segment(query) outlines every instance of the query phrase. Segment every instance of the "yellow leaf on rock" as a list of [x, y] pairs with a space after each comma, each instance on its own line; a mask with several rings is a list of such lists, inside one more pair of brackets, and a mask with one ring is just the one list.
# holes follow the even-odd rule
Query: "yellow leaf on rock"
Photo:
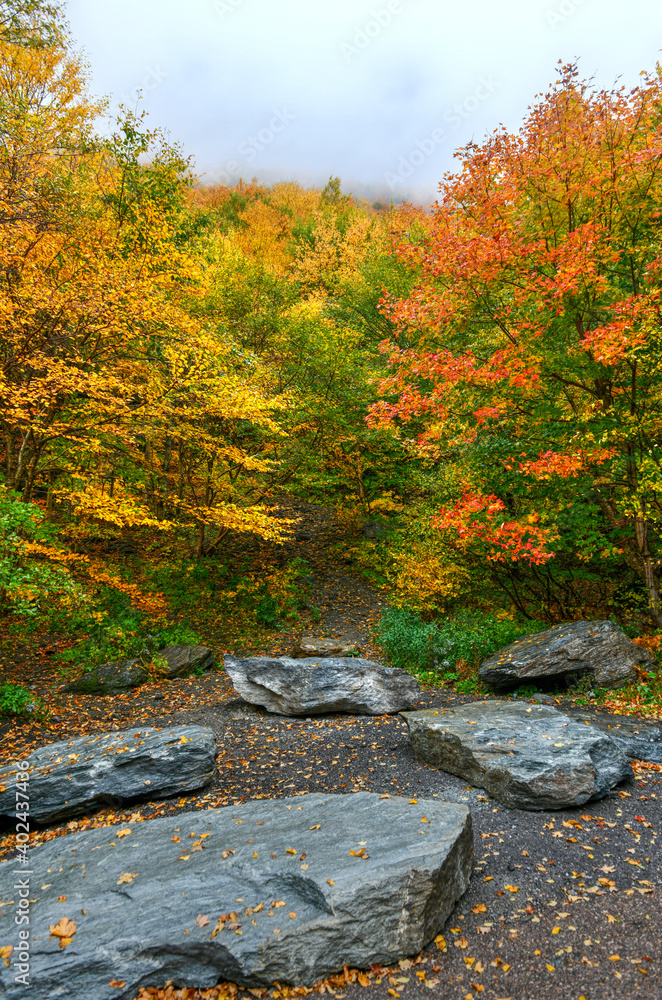
[[76, 932], [76, 925], [75, 921], [63, 916], [56, 925], [49, 925], [50, 936], [59, 937], [59, 943], [61, 948], [65, 948], [71, 941]]

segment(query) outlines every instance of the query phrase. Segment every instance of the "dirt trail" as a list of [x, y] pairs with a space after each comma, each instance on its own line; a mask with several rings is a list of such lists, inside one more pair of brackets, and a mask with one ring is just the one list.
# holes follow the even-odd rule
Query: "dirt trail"
[[386, 603], [385, 596], [350, 570], [342, 555], [343, 545], [347, 550], [354, 542], [332, 511], [319, 505], [285, 499], [278, 504], [279, 517], [299, 520], [291, 540], [277, 548], [277, 557], [284, 562], [299, 558], [304, 560], [311, 566], [311, 573], [307, 581], [311, 603], [320, 613], [319, 621], [303, 627], [299, 624], [272, 638], [272, 648], [267, 651], [281, 655], [287, 653], [300, 635], [337, 638], [356, 643], [368, 658], [381, 656], [372, 636], [372, 632]]

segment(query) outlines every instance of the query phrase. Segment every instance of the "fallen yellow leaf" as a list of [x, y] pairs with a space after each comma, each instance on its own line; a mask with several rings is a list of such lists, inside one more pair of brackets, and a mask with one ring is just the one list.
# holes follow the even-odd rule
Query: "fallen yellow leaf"
[[61, 948], [65, 948], [70, 943], [76, 931], [76, 922], [63, 916], [58, 923], [49, 927], [50, 935], [59, 938], [59, 943]]
[[504, 888], [512, 893], [517, 893], [519, 886], [505, 885]]
[[434, 941], [437, 946], [438, 950], [442, 952], [447, 952], [447, 946], [446, 941], [443, 935], [440, 934], [435, 937]]
[[137, 877], [139, 873], [135, 873], [123, 872], [120, 876], [116, 884], [126, 884], [130, 883]]

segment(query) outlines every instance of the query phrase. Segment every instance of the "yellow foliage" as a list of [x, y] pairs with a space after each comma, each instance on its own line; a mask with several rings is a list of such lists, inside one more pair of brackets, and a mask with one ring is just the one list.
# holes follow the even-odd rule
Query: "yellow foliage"
[[438, 549], [432, 541], [414, 542], [409, 543], [407, 550], [396, 553], [390, 581], [393, 589], [391, 600], [395, 606], [426, 612], [440, 609], [450, 600], [456, 598], [466, 589], [469, 582], [469, 574], [463, 567], [452, 561], [449, 554]]
[[374, 220], [362, 214], [355, 213], [350, 219], [343, 232], [334, 216], [318, 211], [314, 213], [315, 226], [313, 242], [301, 251], [296, 264], [296, 275], [306, 288], [334, 291], [345, 283], [359, 280], [358, 271], [374, 252], [383, 249], [385, 237], [382, 227]]

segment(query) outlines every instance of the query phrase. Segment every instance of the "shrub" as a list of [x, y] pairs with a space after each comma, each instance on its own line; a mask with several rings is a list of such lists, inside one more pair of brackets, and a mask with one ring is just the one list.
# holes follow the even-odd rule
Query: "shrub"
[[34, 715], [36, 719], [41, 719], [47, 714], [44, 702], [33, 695], [31, 691], [21, 685], [9, 682], [2, 682], [0, 686], [0, 715], [9, 716]]
[[[414, 611], [389, 606], [383, 615], [374, 635], [393, 664], [413, 672], [427, 672], [437, 679], [458, 680], [456, 669], [459, 661], [475, 668], [482, 659], [523, 635], [547, 627], [539, 622], [518, 620], [474, 610], [464, 610], [440, 622], [426, 623]], [[467, 678], [460, 682], [467, 689]]]

